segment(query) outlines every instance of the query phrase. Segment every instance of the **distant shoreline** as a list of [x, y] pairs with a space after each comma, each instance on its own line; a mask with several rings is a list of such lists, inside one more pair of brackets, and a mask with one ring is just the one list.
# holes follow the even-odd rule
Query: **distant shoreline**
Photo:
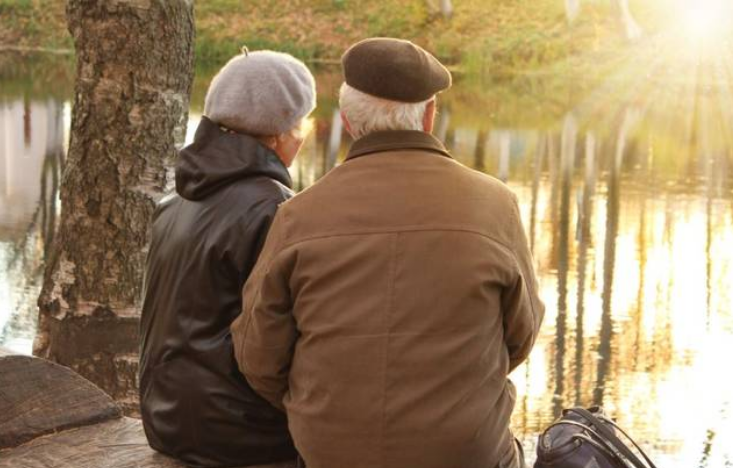
[[[610, 7], [600, 2], [586, 5], [581, 16], [572, 26], [568, 24], [562, 3], [555, 0], [535, 0], [530, 7], [526, 3], [510, 4], [503, 0], [462, 0], [456, 3], [452, 19], [446, 19], [429, 12], [423, 0], [351, 0], [300, 2], [270, 0], [266, 9], [254, 2], [234, 2], [230, 0], [209, 0], [195, 4], [196, 32], [196, 61], [216, 68], [237, 53], [245, 43], [251, 50], [274, 49], [290, 53], [311, 64], [328, 66], [337, 65], [344, 50], [355, 41], [372, 36], [393, 36], [413, 40], [429, 50], [461, 74], [505, 76], [521, 73], [555, 73], [595, 67], [605, 57], [622, 54], [628, 44], [611, 19]], [[42, 3], [23, 0], [3, 0], [0, 8], [0, 51], [33, 52], [73, 54], [73, 43], [66, 26], [65, 0], [48, 0]]]
[[64, 48], [35, 47], [21, 46], [16, 46], [12, 45], [0, 44], [0, 52], [7, 52], [30, 53], [47, 53], [61, 55], [74, 55], [74, 49]]

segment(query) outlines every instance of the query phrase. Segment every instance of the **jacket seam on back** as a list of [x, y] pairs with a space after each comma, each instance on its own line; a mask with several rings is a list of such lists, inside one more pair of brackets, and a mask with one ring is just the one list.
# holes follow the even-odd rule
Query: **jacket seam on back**
[[462, 232], [474, 234], [490, 240], [512, 254], [516, 260], [517, 255], [512, 247], [499, 240], [494, 237], [476, 230], [461, 228], [437, 227], [403, 227], [392, 229], [382, 229], [371, 231], [365, 231], [365, 230], [333, 233], [309, 236], [292, 241], [283, 245], [282, 250], [284, 250], [306, 242], [335, 237], [345, 237], [363, 235], [372, 235], [399, 234], [411, 232], [438, 232], [442, 231], [449, 232]]
[[[331, 179], [338, 178], [343, 170], [350, 169], [361, 164], [362, 159], [368, 161], [370, 158], [362, 157], [357, 157], [349, 161], [348, 166], [345, 161], [335, 166], [320, 178], [317, 182], [310, 186], [305, 188], [297, 193], [297, 197], [299, 202], [313, 195], [313, 193], [324, 189], [324, 187], [331, 183]], [[419, 149], [414, 150], [399, 150], [399, 153], [405, 153], [407, 152], [436, 159], [440, 161], [449, 163], [463, 171], [479, 174], [484, 177], [488, 178], [495, 182], [501, 182], [493, 177], [481, 172], [466, 167], [452, 157], [453, 156], [436, 158], [435, 155], [423, 155]], [[375, 153], [378, 155], [384, 155], [387, 151]], [[338, 179], [334, 184], [339, 184]], [[362, 156], [368, 156], [371, 154], [366, 154]], [[395, 156], [402, 156], [401, 154]]]
[[390, 322], [394, 299], [396, 269], [397, 243], [399, 237], [399, 233], [393, 233], [391, 242], [390, 267], [388, 281], [388, 298], [385, 313], [386, 340], [383, 353], [383, 360], [382, 399], [382, 407], [379, 451], [380, 449], [380, 466], [384, 466], [385, 454], [385, 441], [386, 413], [388, 364], [389, 348], [391, 333], [391, 326]]

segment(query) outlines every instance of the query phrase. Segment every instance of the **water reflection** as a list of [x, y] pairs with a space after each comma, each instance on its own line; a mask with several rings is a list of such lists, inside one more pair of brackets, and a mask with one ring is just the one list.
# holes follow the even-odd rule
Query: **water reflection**
[[[652, 452], [661, 467], [733, 466], [733, 450], [723, 443], [733, 439], [733, 386], [725, 379], [726, 356], [733, 353], [733, 296], [728, 288], [733, 280], [733, 210], [731, 163], [733, 158], [732, 108], [724, 108], [714, 93], [696, 99], [694, 115], [672, 112], [661, 103], [620, 99], [613, 107], [593, 101], [559, 103], [551, 100], [545, 121], [535, 120], [546, 108], [526, 109], [521, 94], [509, 94], [496, 101], [496, 119], [487, 114], [480, 95], [473, 96], [461, 83], [442, 99], [435, 132], [462, 163], [504, 179], [519, 195], [523, 216], [540, 273], [543, 296], [548, 307], [543, 333], [529, 362], [513, 374], [519, 393], [513, 425], [531, 452], [537, 434], [567, 406], [602, 404]], [[60, 125], [67, 125], [60, 102], [20, 97], [2, 105], [3, 132], [0, 213], [3, 268], [0, 344], [28, 352], [35, 324], [35, 300], [40, 281], [42, 259], [58, 215], [56, 196], [63, 159]], [[314, 129], [291, 172], [298, 190], [306, 188], [341, 161], [349, 145], [334, 104], [338, 80], [329, 74], [319, 76], [320, 106], [314, 118]], [[198, 81], [189, 130], [189, 141], [200, 117], [201, 98], [207, 81]], [[134, 378], [126, 392], [134, 394]], [[132, 366], [134, 355], [122, 358]]]
[[36, 302], [43, 277], [43, 259], [54, 236], [58, 211], [57, 196], [65, 153], [64, 146], [63, 103], [55, 99], [35, 100], [23, 98], [0, 103], [0, 132], [2, 144], [0, 148], [0, 276], [0, 344], [17, 352], [30, 353], [37, 320]]
[[[522, 197], [546, 293], [548, 315], [541, 342], [524, 375], [517, 373], [522, 389], [516, 420], [531, 439], [561, 408], [574, 404], [601, 404], [612, 411], [641, 440], [653, 447], [663, 466], [730, 466], [731, 454], [720, 442], [720, 432], [732, 436], [728, 413], [721, 419], [717, 412], [730, 407], [733, 388], [721, 374], [727, 366], [723, 356], [733, 350], [731, 339], [732, 304], [728, 287], [732, 278], [730, 166], [731, 150], [726, 136], [715, 148], [685, 147], [679, 160], [663, 160], [653, 143], [659, 134], [636, 131], [645, 116], [633, 106], [622, 110], [618, 124], [601, 141], [592, 130], [579, 139], [573, 114], [566, 116], [556, 135], [538, 136], [532, 178], [518, 173], [508, 182], [527, 197]], [[536, 174], [545, 158], [549, 158], [545, 181]], [[559, 137], [561, 154], [555, 156], [551, 147]], [[584, 162], [578, 160], [579, 149], [584, 147]], [[676, 175], [680, 169], [686, 172], [681, 182]], [[574, 239], [568, 234], [572, 225], [576, 227]], [[710, 133], [710, 124], [700, 124]], [[544, 223], [549, 229], [537, 228]]]

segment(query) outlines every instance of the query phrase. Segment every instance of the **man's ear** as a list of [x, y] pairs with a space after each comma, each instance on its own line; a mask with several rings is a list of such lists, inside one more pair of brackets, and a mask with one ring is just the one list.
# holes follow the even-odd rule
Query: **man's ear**
[[436, 111], [436, 100], [432, 99], [427, 105], [423, 118], [423, 128], [424, 132], [428, 133], [432, 133], [434, 126]]
[[341, 109], [340, 114], [341, 118], [344, 126], [347, 131], [352, 137], [353, 138], [354, 137], [351, 126], [344, 112]]

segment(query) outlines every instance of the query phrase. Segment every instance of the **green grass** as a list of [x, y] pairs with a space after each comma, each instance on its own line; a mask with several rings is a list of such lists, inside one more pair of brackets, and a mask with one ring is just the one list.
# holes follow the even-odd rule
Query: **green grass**
[[[526, 72], [553, 73], [595, 65], [598, 57], [621, 51], [627, 46], [606, 1], [587, 0], [580, 20], [572, 27], [567, 25], [561, 0], [456, 0], [454, 16], [449, 20], [430, 14], [423, 0], [261, 0], [254, 2], [239, 0], [202, 0], [195, 3], [197, 36], [196, 47], [197, 62], [219, 66], [238, 52], [242, 45], [255, 49], [269, 48], [289, 52], [303, 59], [316, 62], [337, 62], [346, 47], [357, 40], [371, 36], [393, 36], [411, 39], [431, 50], [444, 61], [470, 75], [504, 77]], [[52, 48], [69, 48], [73, 46], [65, 25], [64, 0], [0, 0], [0, 44]], [[642, 11], [641, 21], [655, 17], [649, 2], [656, 4], [664, 0], [638, 0], [635, 9]]]
[[66, 49], [72, 47], [72, 42], [65, 25], [65, 2], [57, 0], [0, 0], [0, 45], [8, 45], [24, 47], [37, 47], [53, 49]]

